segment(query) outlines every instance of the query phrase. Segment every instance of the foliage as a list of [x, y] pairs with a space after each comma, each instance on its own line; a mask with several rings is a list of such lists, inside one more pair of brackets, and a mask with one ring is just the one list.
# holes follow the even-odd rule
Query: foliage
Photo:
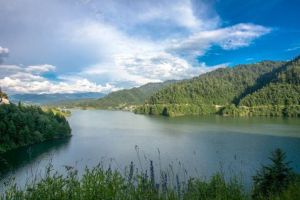
[[0, 152], [4, 152], [18, 147], [27, 145], [51, 139], [67, 137], [71, 135], [71, 130], [69, 125], [65, 117], [59, 114], [55, 114], [51, 111], [47, 112], [43, 111], [40, 107], [34, 106], [23, 106], [20, 102], [18, 105], [12, 104], [4, 105], [0, 105]]
[[[123, 199], [121, 200], [148, 199], [160, 200], [167, 199], [184, 199], [188, 200], [197, 199], [208, 199], [215, 200], [230, 199], [239, 200], [246, 199], [246, 195], [241, 185], [236, 181], [232, 181], [226, 182], [223, 176], [220, 174], [213, 175], [209, 181], [198, 179], [189, 179], [187, 184], [176, 176], [176, 187], [172, 184], [170, 176], [165, 172], [161, 172], [161, 177], [157, 183], [154, 176], [141, 171], [134, 170], [134, 166], [132, 163], [127, 173], [123, 175], [118, 171], [110, 168], [106, 169], [99, 165], [91, 169], [86, 168], [82, 176], [78, 177], [78, 173], [73, 167], [67, 167], [67, 175], [62, 175], [56, 172], [52, 172], [53, 168], [47, 168], [47, 173], [40, 181], [27, 184], [25, 189], [18, 188], [15, 184], [6, 190], [2, 198], [7, 200], [18, 199], [30, 200], [37, 199], [69, 200], [102, 199]], [[153, 164], [150, 163], [150, 172], [153, 171]]]
[[71, 115], [71, 111], [66, 109], [58, 108], [60, 107], [47, 106], [43, 106], [41, 107], [43, 111], [48, 112], [52, 112], [56, 115], [64, 116], [65, 117], [69, 117]]
[[14, 184], [8, 185], [4, 191], [0, 199], [13, 200], [17, 199], [32, 200], [44, 199], [61, 200], [65, 200], [69, 199], [76, 200], [101, 199], [132, 200], [150, 199], [157, 200], [191, 200], [195, 199], [212, 200], [248, 200], [252, 199], [269, 200], [282, 200], [299, 199], [300, 193], [300, 183], [299, 175], [294, 174], [284, 161], [285, 155], [280, 150], [276, 150], [272, 158], [273, 164], [265, 167], [254, 177], [254, 188], [253, 193], [245, 191], [240, 181], [235, 177], [226, 180], [221, 173], [217, 173], [206, 179], [196, 178], [189, 178], [185, 176], [180, 176], [173, 172], [160, 170], [155, 172], [153, 161], [149, 161], [149, 170], [139, 170], [132, 162], [123, 174], [119, 169], [114, 170], [109, 167], [107, 168], [100, 164], [92, 169], [86, 168], [84, 172], [80, 175], [74, 167], [67, 166], [64, 175], [54, 171], [51, 165], [47, 166], [45, 175], [39, 179], [35, 179], [31, 182], [27, 182], [26, 186], [21, 188]]
[[[300, 57], [288, 62], [274, 62], [268, 61], [247, 65], [242, 65], [231, 68], [220, 69], [201, 75], [198, 77], [173, 84], [159, 91], [150, 97], [148, 103], [136, 109], [136, 113], [155, 114], [170, 116], [187, 115], [219, 114], [237, 116], [277, 116], [300, 117]], [[161, 108], [166, 108], [167, 112], [162, 112]], [[150, 112], [154, 109], [157, 112]], [[199, 107], [203, 109], [194, 109]]]
[[225, 106], [221, 108], [219, 114], [220, 114], [224, 116], [262, 116], [281, 117], [300, 117], [300, 105], [265, 105], [248, 107], [246, 106], [235, 106], [234, 104], [230, 104], [232, 105]]
[[270, 84], [263, 88], [247, 96], [241, 100], [240, 105], [251, 107], [265, 105], [300, 105], [300, 85], [296, 85], [280, 83], [270, 83]]
[[271, 196], [276, 196], [280, 194], [289, 187], [292, 182], [294, 182], [295, 175], [292, 170], [289, 166], [290, 163], [285, 161], [286, 157], [285, 153], [280, 149], [276, 149], [272, 154], [272, 156], [270, 159], [273, 163], [267, 166], [263, 166], [261, 170], [256, 173], [258, 174], [253, 177], [254, 184], [253, 197], [254, 199], [263, 198], [263, 199], [267, 198]]
[[215, 113], [217, 109], [213, 106], [205, 105], [185, 104], [155, 104], [153, 105], [147, 104], [144, 105], [139, 107], [135, 109], [135, 113], [138, 114], [160, 115], [171, 117], [179, 116], [184, 115], [198, 115], [203, 114], [201, 115]]
[[237, 101], [244, 92], [246, 90], [255, 85], [260, 76], [273, 70], [279, 67], [284, 63], [280, 62], [270, 62], [265, 61], [260, 63], [248, 65], [242, 65], [231, 68], [223, 68], [204, 74], [192, 79], [173, 84], [161, 90], [152, 96], [149, 101], [150, 104], [165, 104], [169, 103], [186, 104], [194, 104], [199, 105], [203, 104], [208, 105], [223, 105]]
[[95, 100], [82, 100], [70, 102], [61, 103], [60, 105], [68, 107], [94, 108], [107, 109], [122, 109], [128, 106], [133, 105], [140, 105], [144, 103], [151, 95], [163, 88], [177, 81], [165, 81], [167, 82], [159, 83], [149, 83], [144, 85], [140, 87], [135, 87], [131, 89], [125, 89], [113, 92], [99, 99]]

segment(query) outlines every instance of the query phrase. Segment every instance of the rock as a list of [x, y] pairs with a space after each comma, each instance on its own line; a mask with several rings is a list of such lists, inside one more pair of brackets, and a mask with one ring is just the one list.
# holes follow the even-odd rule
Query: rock
[[0, 104], [10, 104], [9, 100], [5, 98], [0, 98]]

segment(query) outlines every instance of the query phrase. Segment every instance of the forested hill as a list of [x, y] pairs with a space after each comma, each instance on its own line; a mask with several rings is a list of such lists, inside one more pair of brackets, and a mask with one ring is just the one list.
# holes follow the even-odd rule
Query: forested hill
[[23, 146], [40, 142], [47, 140], [68, 137], [71, 135], [71, 130], [69, 125], [65, 117], [59, 114], [55, 114], [51, 111], [47, 112], [36, 106], [24, 106], [20, 104], [18, 105], [12, 104], [4, 104], [0, 105], [0, 153], [6, 152], [6, 151]]
[[113, 92], [107, 95], [106, 96], [96, 100], [87, 100], [70, 102], [62, 105], [69, 107], [95, 108], [106, 109], [125, 109], [133, 105], [141, 105], [152, 95], [156, 92], [165, 87], [175, 82], [176, 81], [165, 81], [167, 82], [159, 83], [149, 83], [139, 87], [137, 87], [130, 89], [118, 90], [120, 91]]
[[[291, 115], [297, 115], [299, 103], [296, 99], [299, 99], [298, 78], [299, 80], [299, 57], [290, 62], [281, 62], [265, 61], [254, 64], [240, 65], [230, 68], [225, 68], [216, 70], [199, 76], [192, 79], [173, 84], [161, 90], [150, 97], [147, 104], [136, 109], [136, 113], [157, 114], [170, 116], [204, 114], [218, 113], [226, 115], [285, 115], [284, 108], [286, 112], [287, 106], [297, 106]], [[267, 106], [269, 111], [258, 112], [257, 108], [253, 109], [247, 108], [254, 106]], [[282, 86], [287, 92], [281, 96], [277, 93], [283, 90]], [[273, 96], [269, 96], [265, 93], [271, 89]], [[278, 87], [275, 92], [270, 88], [274, 89], [274, 84]], [[256, 94], [259, 92], [264, 93], [264, 95]], [[260, 103], [264, 100], [264, 104]]]
[[251, 107], [267, 105], [288, 105], [286, 106], [300, 105], [300, 56], [294, 60], [288, 63], [282, 67], [276, 70], [272, 75], [270, 81], [261, 88], [253, 93], [247, 95], [245, 98], [241, 99], [240, 104], [242, 106], [246, 106]]

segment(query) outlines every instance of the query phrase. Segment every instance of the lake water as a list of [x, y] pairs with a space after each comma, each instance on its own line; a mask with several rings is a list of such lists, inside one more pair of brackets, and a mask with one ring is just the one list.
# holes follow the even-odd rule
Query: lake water
[[226, 174], [241, 174], [244, 182], [249, 185], [252, 176], [261, 165], [268, 163], [267, 158], [274, 149], [281, 148], [286, 152], [288, 160], [293, 161], [291, 165], [296, 171], [300, 172], [300, 119], [268, 118], [236, 118], [216, 116], [202, 117], [182, 117], [176, 118], [154, 117], [134, 114], [129, 112], [92, 110], [74, 110], [68, 120], [71, 126], [73, 136], [69, 139], [47, 142], [9, 152], [2, 157], [7, 160], [8, 165], [1, 181], [1, 186], [9, 177], [14, 176], [20, 185], [32, 179], [33, 175], [43, 173], [45, 166], [51, 162], [55, 169], [62, 172], [65, 166], [74, 166], [81, 171], [87, 166], [92, 167], [101, 162], [105, 165], [122, 170], [133, 161], [139, 169], [145, 170], [149, 168], [149, 160], [153, 160], [156, 170], [161, 165], [163, 169], [168, 169], [170, 163], [176, 173], [181, 173], [185, 168], [189, 176], [207, 177], [216, 172], [222, 171]]

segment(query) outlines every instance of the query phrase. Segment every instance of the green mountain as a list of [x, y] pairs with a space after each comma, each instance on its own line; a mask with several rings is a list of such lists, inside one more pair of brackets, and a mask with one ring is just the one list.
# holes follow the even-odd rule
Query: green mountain
[[167, 82], [159, 83], [149, 83], [142, 86], [129, 89], [120, 90], [115, 92], [110, 93], [104, 97], [101, 98], [96, 100], [84, 100], [69, 102], [65, 104], [62, 104], [63, 106], [70, 107], [95, 108], [106, 109], [131, 109], [128, 107], [132, 106], [141, 105], [152, 95], [156, 92], [165, 87], [175, 82], [176, 81], [165, 81]]
[[150, 97], [147, 103], [135, 110], [136, 113], [140, 113], [171, 116], [186, 115], [193, 115], [217, 113], [225, 115], [274, 115], [279, 116], [283, 115], [294, 116], [298, 116], [299, 112], [299, 76], [299, 57], [294, 60], [289, 62], [281, 62], [265, 61], [254, 64], [240, 65], [230, 68], [225, 68], [216, 70], [199, 76], [192, 79], [173, 84], [161, 90]]

